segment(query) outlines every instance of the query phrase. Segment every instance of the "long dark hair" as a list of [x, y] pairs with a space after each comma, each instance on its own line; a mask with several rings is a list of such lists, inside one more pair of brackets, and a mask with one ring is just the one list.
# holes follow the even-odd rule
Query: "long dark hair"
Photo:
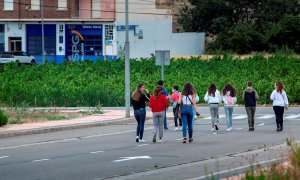
[[132, 96], [131, 96], [133, 100], [138, 101], [139, 101], [142, 93], [140, 90], [141, 87], [144, 86], [144, 83], [139, 83], [141, 84], [138, 84], [135, 90], [132, 94]]
[[237, 91], [235, 87], [234, 87], [230, 84], [226, 84], [223, 89], [222, 92], [223, 95], [226, 95], [229, 90], [230, 92], [230, 96], [232, 97], [236, 97], [237, 93]]
[[211, 96], [215, 97], [215, 95], [217, 88], [215, 83], [211, 83], [209, 87], [208, 88], [208, 94]]
[[161, 95], [159, 94], [162, 94], [162, 86], [161, 85], [157, 85], [154, 91], [153, 95], [157, 98]]
[[183, 90], [181, 94], [185, 96], [192, 95], [196, 94], [195, 93], [195, 90], [193, 86], [190, 82], [188, 82], [184, 84], [184, 86]]
[[284, 89], [284, 85], [283, 85], [282, 81], [277, 81], [276, 84], [277, 88], [277, 92], [279, 92], [281, 94]]

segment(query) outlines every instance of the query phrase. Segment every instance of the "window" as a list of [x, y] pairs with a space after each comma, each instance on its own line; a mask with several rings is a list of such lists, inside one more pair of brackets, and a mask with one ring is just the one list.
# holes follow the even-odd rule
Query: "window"
[[59, 0], [57, 1], [58, 5], [57, 10], [67, 10], [67, 1], [69, 0]]
[[1, 54], [4, 50], [5, 48], [4, 44], [5, 46], [4, 35], [4, 24], [0, 24], [0, 52]]
[[40, 10], [40, 0], [31, 0], [31, 8], [29, 9], [34, 10]]
[[105, 40], [113, 40], [113, 27], [115, 26], [111, 25], [105, 25]]
[[92, 18], [100, 18], [101, 16], [101, 2], [98, 0], [92, 0]]
[[14, 1], [12, 0], [5, 0], [4, 3], [4, 10], [10, 11], [13, 10], [14, 6]]

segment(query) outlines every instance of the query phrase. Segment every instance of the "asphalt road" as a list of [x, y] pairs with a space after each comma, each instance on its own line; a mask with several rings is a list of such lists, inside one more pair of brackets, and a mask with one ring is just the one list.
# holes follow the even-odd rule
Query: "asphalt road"
[[[272, 108], [258, 108], [256, 116], [256, 132], [248, 132], [247, 118], [244, 108], [238, 108], [234, 109], [233, 132], [226, 132], [226, 123], [224, 118], [220, 118], [220, 129], [215, 135], [210, 132], [210, 122], [207, 108], [201, 108], [202, 118], [196, 121], [194, 129], [194, 143], [181, 144], [182, 133], [178, 131], [173, 131], [173, 121], [169, 121], [170, 129], [164, 132], [164, 143], [151, 143], [152, 135], [152, 121], [147, 121], [145, 128], [145, 135], [146, 143], [135, 143], [135, 131], [136, 123], [132, 123], [58, 132], [0, 139], [0, 179], [7, 180], [68, 179], [88, 180], [101, 179], [204, 179], [212, 173], [216, 173], [215, 178], [220, 179], [238, 173], [244, 168], [249, 168], [251, 164], [258, 162], [266, 164], [282, 160], [287, 154], [287, 147], [283, 145], [287, 138], [297, 141], [300, 136], [300, 108], [291, 108], [285, 113], [284, 132], [276, 132]], [[220, 115], [224, 115], [224, 110], [220, 108]]]

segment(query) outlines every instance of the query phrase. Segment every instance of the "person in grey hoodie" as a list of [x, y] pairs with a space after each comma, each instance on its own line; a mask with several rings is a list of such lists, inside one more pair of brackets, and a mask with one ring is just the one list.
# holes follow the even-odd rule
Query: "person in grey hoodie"
[[247, 89], [243, 92], [242, 98], [245, 104], [245, 106], [248, 118], [249, 131], [253, 131], [255, 130], [254, 125], [255, 121], [254, 119], [256, 108], [257, 101], [259, 100], [259, 97], [257, 92], [253, 89], [253, 85], [252, 81], [248, 81], [247, 85]]
[[222, 92], [222, 99], [224, 103], [224, 106], [226, 118], [227, 124], [228, 127], [226, 131], [232, 131], [232, 119], [233, 109], [237, 101], [237, 97], [236, 99], [237, 94], [237, 90], [230, 84], [226, 84], [223, 89]]
[[209, 105], [209, 107], [211, 115], [211, 123], [212, 127], [211, 131], [214, 132], [215, 130], [219, 130], [219, 129], [217, 125], [218, 122], [219, 106], [222, 101], [221, 95], [219, 91], [218, 91], [215, 83], [212, 83], [208, 88], [208, 90], [205, 95], [204, 99]]

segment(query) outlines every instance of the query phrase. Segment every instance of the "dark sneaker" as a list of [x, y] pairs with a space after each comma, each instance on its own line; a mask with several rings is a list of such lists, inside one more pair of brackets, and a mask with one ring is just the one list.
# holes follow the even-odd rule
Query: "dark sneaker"
[[153, 136], [153, 141], [151, 142], [156, 143], [156, 135]]
[[279, 132], [281, 128], [279, 127], [277, 127], [277, 132]]
[[139, 136], [136, 136], [136, 142], [139, 142]]
[[219, 129], [217, 125], [218, 124], [215, 124], [215, 128], [218, 132]]
[[183, 143], [186, 143], [187, 142], [187, 138], [184, 138], [183, 141]]
[[193, 142], [193, 138], [190, 138], [189, 141], [190, 143]]

